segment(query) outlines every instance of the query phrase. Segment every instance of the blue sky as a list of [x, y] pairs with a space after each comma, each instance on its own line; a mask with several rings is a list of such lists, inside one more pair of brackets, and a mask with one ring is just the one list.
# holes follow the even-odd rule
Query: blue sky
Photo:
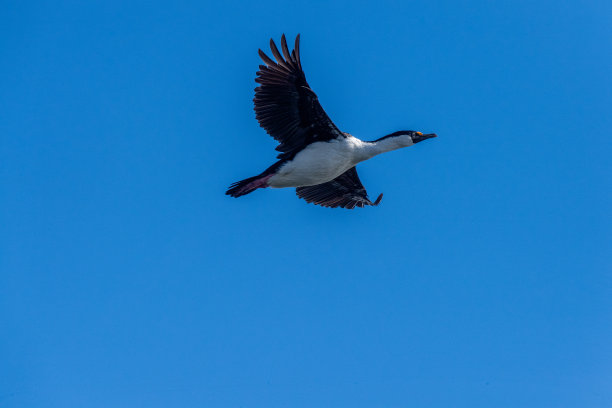
[[[537, 1], [285, 2], [264, 0], [256, 2], [19, 2], [3, 5], [0, 49], [0, 407], [470, 407], [612, 407], [612, 306], [611, 207], [612, 5], [603, 1]], [[293, 190], [262, 190], [236, 200], [223, 195], [229, 183], [258, 173], [274, 161], [274, 141], [255, 123], [252, 101], [258, 50], [285, 32], [291, 38], [302, 33], [302, 60], [308, 81], [340, 129], [370, 140], [402, 128], [438, 133], [439, 138], [362, 163], [357, 169], [371, 196], [386, 194], [379, 207], [351, 211], [320, 208], [297, 199]]]

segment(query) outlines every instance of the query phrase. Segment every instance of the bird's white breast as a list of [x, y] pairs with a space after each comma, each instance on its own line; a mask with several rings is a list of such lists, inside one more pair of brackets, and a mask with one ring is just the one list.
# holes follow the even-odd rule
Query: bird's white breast
[[268, 181], [268, 185], [274, 188], [308, 186], [324, 183], [332, 180], [357, 164], [357, 154], [362, 142], [354, 137], [348, 137], [325, 142], [316, 142], [309, 145], [297, 154], [293, 159], [282, 166]]

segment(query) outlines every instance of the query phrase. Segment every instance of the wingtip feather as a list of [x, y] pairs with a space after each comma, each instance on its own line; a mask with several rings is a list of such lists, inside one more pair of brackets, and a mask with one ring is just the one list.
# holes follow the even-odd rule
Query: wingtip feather
[[286, 61], [288, 64], [293, 66], [293, 63], [291, 55], [288, 49], [287, 43], [286, 39], [285, 34], [282, 34], [281, 39], [281, 48]]
[[295, 40], [294, 50], [296, 59], [298, 66], [301, 70], [302, 66], [301, 68], [300, 46], [300, 34], [298, 33]]
[[277, 61], [278, 65], [280, 65], [287, 69], [289, 69], [289, 67], [286, 63], [279, 51], [273, 39], [270, 39], [270, 46], [272, 53]]
[[277, 64], [260, 49], [258, 51], [259, 57], [269, 66], [274, 66]]
[[383, 197], [383, 196], [382, 192], [377, 198], [373, 204], [371, 205], [375, 206], [379, 205]]

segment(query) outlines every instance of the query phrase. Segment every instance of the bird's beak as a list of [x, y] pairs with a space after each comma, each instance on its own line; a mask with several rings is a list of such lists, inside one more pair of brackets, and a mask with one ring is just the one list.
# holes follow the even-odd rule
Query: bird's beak
[[420, 142], [424, 140], [437, 137], [438, 136], [434, 133], [430, 133], [432, 134], [423, 134], [413, 137], [413, 142], [416, 143]]

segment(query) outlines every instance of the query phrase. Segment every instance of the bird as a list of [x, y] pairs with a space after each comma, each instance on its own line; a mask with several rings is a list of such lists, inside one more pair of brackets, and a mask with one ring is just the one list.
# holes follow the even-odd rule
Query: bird
[[259, 55], [263, 62], [259, 67], [255, 81], [259, 84], [255, 89], [254, 106], [256, 118], [262, 128], [279, 143], [277, 161], [258, 175], [231, 184], [226, 194], [233, 197], [240, 197], [262, 188], [296, 188], [296, 195], [308, 202], [325, 207], [352, 209], [378, 205], [382, 199], [382, 193], [372, 203], [358, 176], [355, 166], [359, 163], [385, 152], [407, 147], [437, 136], [433, 133], [425, 134], [418, 131], [397, 131], [372, 141], [364, 141], [340, 130], [332, 121], [322, 107], [316, 94], [307, 83], [300, 57], [300, 34], [296, 36], [294, 48], [290, 53], [284, 33], [280, 40], [281, 52], [277, 47], [274, 40], [270, 38], [270, 48], [275, 61], [259, 48]]

